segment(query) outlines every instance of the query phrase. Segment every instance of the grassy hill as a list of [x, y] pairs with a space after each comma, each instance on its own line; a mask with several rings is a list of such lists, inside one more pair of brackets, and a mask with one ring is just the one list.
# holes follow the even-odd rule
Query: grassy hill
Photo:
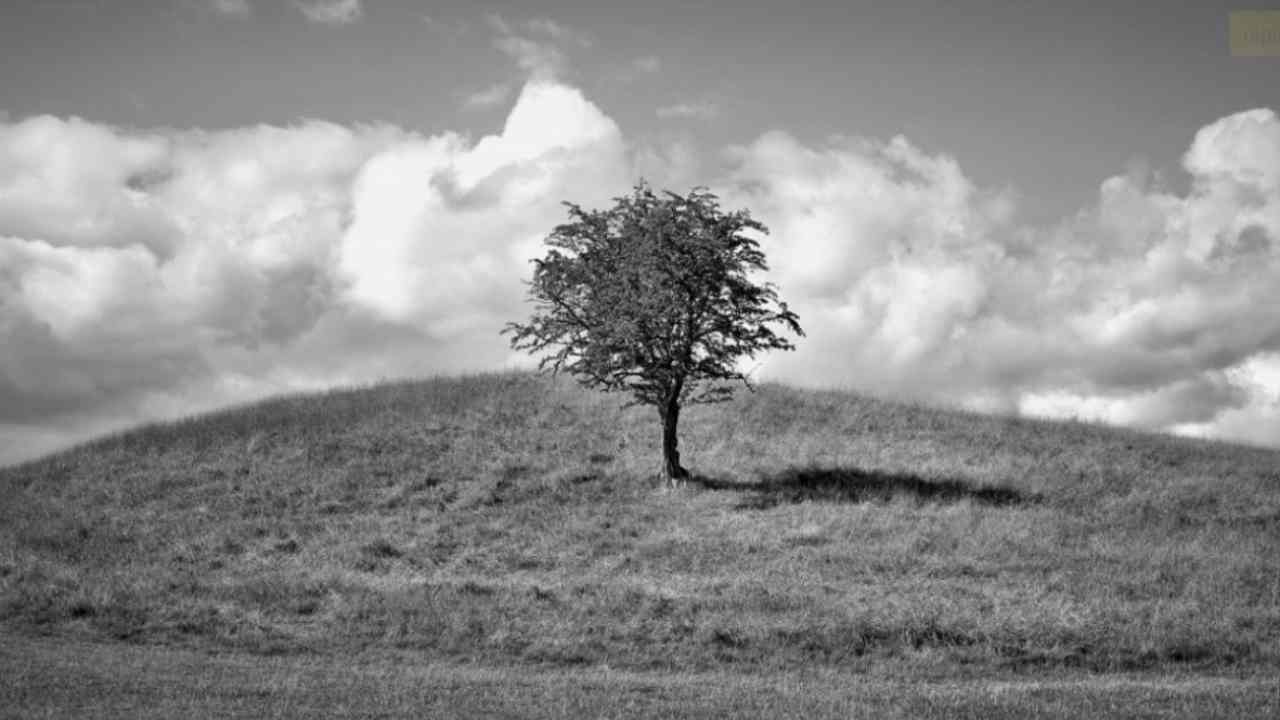
[[394, 384], [279, 399], [181, 422], [145, 427], [0, 473], [0, 628], [10, 635], [321, 656], [376, 650], [502, 667], [606, 666], [624, 671], [777, 672], [803, 667], [925, 678], [1124, 671], [1265, 674], [1280, 670], [1280, 452], [1070, 424], [996, 418], [769, 385], [730, 403], [689, 409], [682, 428], [683, 459], [700, 480], [674, 493], [660, 489], [657, 414], [556, 380], [506, 374]]

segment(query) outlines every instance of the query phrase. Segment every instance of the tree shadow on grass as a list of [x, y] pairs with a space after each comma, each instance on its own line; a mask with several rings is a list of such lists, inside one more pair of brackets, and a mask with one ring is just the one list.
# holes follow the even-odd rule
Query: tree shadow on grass
[[977, 486], [964, 481], [952, 479], [932, 479], [913, 474], [839, 467], [795, 467], [766, 476], [755, 482], [697, 476], [694, 480], [709, 490], [742, 492], [747, 496], [735, 508], [757, 510], [809, 501], [842, 503], [885, 502], [898, 498], [912, 499], [919, 503], [955, 503], [965, 500], [978, 504], [1002, 507], [1039, 503], [1041, 496], [1007, 487]]

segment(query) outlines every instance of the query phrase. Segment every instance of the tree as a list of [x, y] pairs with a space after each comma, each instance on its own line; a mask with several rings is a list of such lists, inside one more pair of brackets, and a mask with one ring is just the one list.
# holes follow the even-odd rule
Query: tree
[[546, 240], [551, 250], [535, 264], [529, 296], [536, 309], [528, 324], [509, 323], [502, 332], [511, 334], [511, 347], [541, 355], [539, 371], [568, 372], [587, 387], [631, 393], [635, 404], [655, 405], [662, 420], [664, 475], [672, 485], [689, 477], [679, 460], [677, 431], [681, 407], [687, 404], [728, 400], [739, 382], [753, 390], [747, 375], [738, 369], [737, 360], [768, 350], [793, 350], [795, 345], [774, 331], [774, 325], [803, 337], [797, 316], [778, 300], [774, 285], [752, 283], [751, 272], [767, 270], [765, 256], [746, 232], [768, 233], [746, 210], [723, 212], [715, 195], [699, 187], [682, 196], [668, 191], [659, 196], [642, 180], [629, 196], [618, 197], [608, 210], [587, 210], [566, 201], [570, 221], [555, 227]]

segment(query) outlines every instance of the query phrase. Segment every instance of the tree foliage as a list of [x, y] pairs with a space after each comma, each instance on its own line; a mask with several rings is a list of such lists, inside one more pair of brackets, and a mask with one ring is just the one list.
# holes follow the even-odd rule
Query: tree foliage
[[803, 336], [797, 316], [780, 301], [772, 284], [752, 282], [751, 273], [767, 270], [766, 257], [748, 233], [768, 233], [746, 210], [722, 211], [717, 197], [704, 188], [695, 188], [687, 194], [656, 193], [643, 181], [605, 210], [588, 210], [567, 202], [570, 221], [556, 227], [545, 241], [551, 248], [545, 257], [536, 261], [529, 295], [536, 309], [528, 323], [508, 323], [512, 347], [541, 355], [539, 369], [570, 373], [586, 386], [630, 393], [635, 402], [657, 406], [663, 421], [668, 478], [684, 477], [674, 447], [676, 423], [681, 405], [729, 399], [738, 380], [750, 388], [749, 377], [739, 369], [738, 361], [768, 350], [794, 350], [794, 345], [779, 330]]

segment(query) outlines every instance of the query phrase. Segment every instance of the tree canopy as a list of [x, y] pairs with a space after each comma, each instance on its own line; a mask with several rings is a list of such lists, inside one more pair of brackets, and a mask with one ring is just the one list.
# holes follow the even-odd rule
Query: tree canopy
[[663, 421], [667, 478], [686, 477], [675, 453], [675, 430], [681, 405], [729, 399], [738, 380], [750, 388], [749, 377], [739, 368], [739, 360], [767, 350], [794, 350], [794, 346], [779, 330], [803, 336], [796, 314], [778, 299], [774, 285], [754, 282], [750, 274], [767, 270], [766, 258], [749, 232], [765, 234], [768, 230], [746, 210], [724, 211], [713, 193], [699, 187], [682, 196], [668, 191], [658, 194], [642, 182], [606, 210], [589, 210], [568, 202], [569, 221], [556, 227], [545, 241], [551, 247], [544, 258], [536, 260], [529, 293], [536, 309], [528, 323], [508, 323], [512, 347], [540, 355], [539, 368], [569, 373], [589, 387], [630, 393], [635, 402], [657, 406]]

